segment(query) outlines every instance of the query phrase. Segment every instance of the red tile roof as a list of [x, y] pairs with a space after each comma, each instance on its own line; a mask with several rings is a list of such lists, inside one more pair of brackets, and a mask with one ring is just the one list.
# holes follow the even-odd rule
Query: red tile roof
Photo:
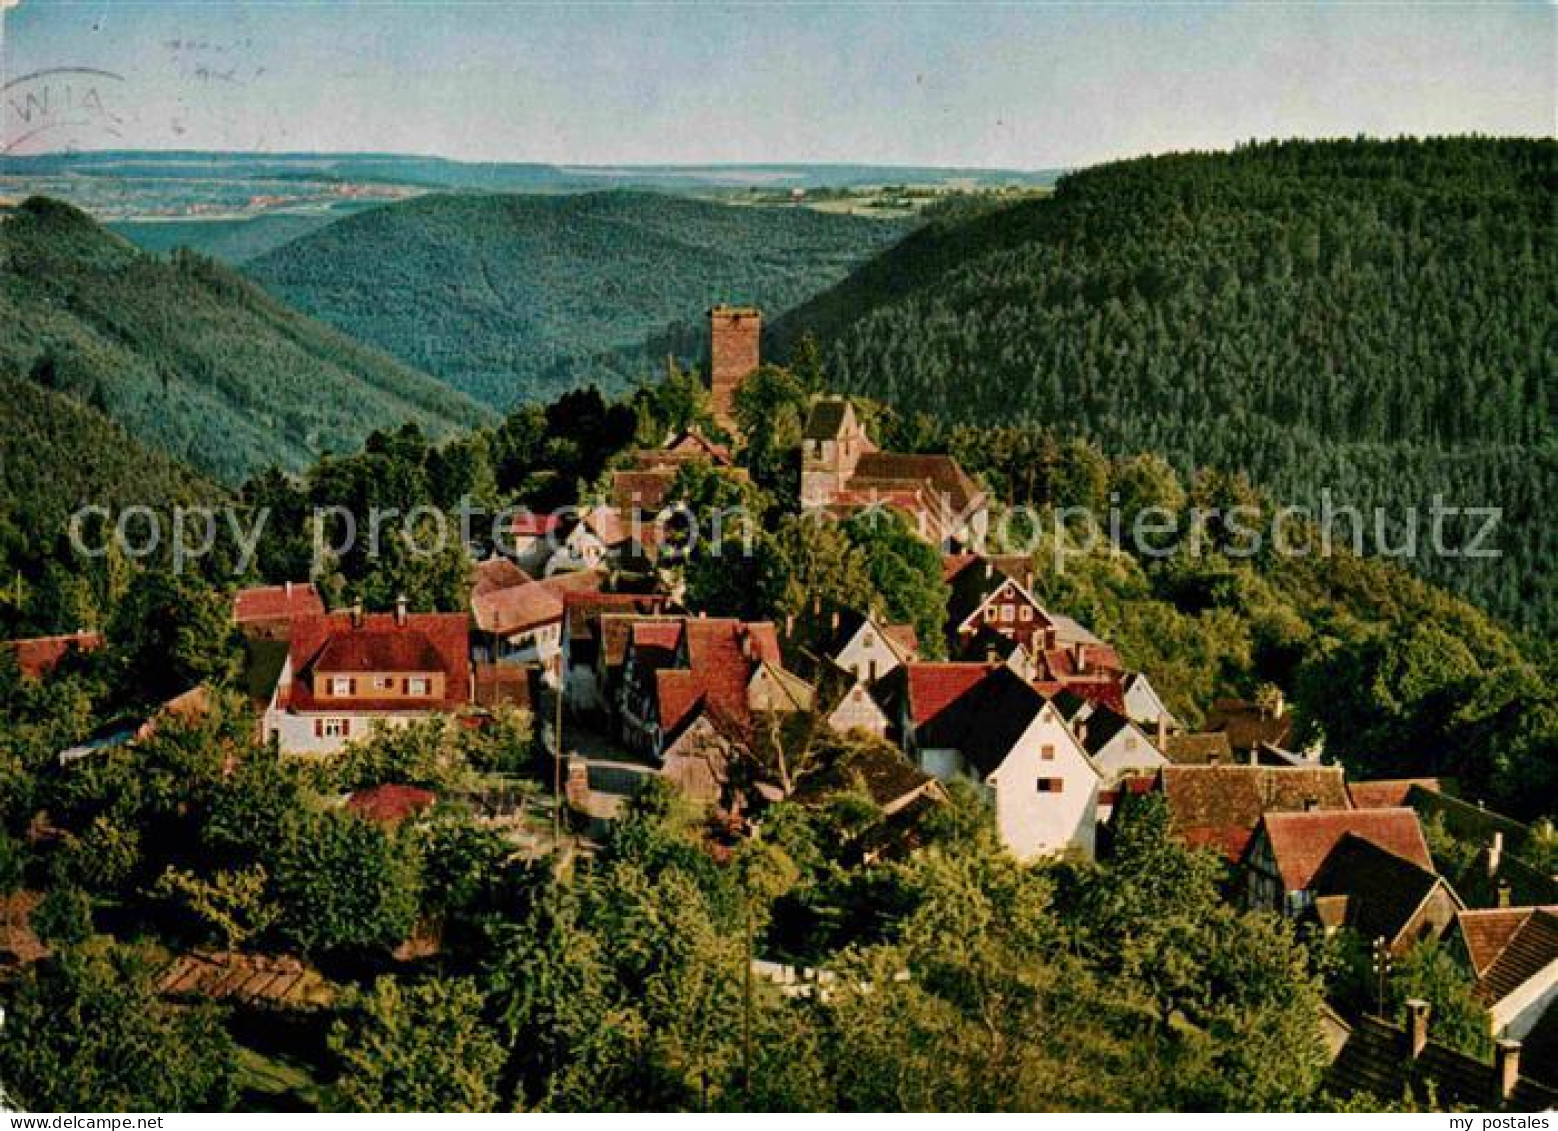
[[1439, 792], [1442, 786], [1438, 778], [1407, 778], [1385, 780], [1349, 782], [1348, 790], [1354, 807], [1360, 809], [1404, 807], [1408, 805], [1408, 795], [1414, 785]]
[[1435, 869], [1416, 814], [1411, 808], [1266, 813], [1263, 822], [1285, 889], [1289, 891], [1309, 891], [1315, 875], [1344, 836], [1352, 834], [1431, 872]]
[[1033, 681], [1035, 689], [1048, 698], [1053, 698], [1067, 691], [1097, 706], [1105, 707], [1121, 715], [1126, 714], [1123, 684], [1118, 677], [1075, 676], [1070, 678]]
[[40, 680], [52, 671], [72, 651], [90, 652], [103, 648], [105, 641], [101, 633], [84, 631], [70, 634], [7, 641], [3, 644], [14, 654], [21, 675]]
[[1480, 973], [1490, 966], [1514, 934], [1527, 920], [1534, 909], [1529, 907], [1464, 910], [1456, 918], [1475, 972]]
[[233, 607], [235, 622], [241, 626], [258, 622], [287, 621], [300, 616], [315, 616], [325, 613], [324, 603], [313, 583], [294, 583], [290, 585], [258, 587], [240, 590], [234, 594]]
[[673, 733], [692, 720], [701, 705], [728, 720], [741, 721], [748, 716], [748, 685], [759, 663], [781, 664], [776, 626], [766, 622], [746, 623], [729, 618], [699, 618], [673, 622], [639, 622], [634, 629], [635, 653], [644, 648], [666, 653], [685, 652], [687, 667], [674, 669], [662, 666], [655, 673], [656, 715], [662, 732]]
[[910, 722], [916, 727], [924, 725], [948, 708], [955, 701], [972, 690], [994, 670], [1002, 665], [985, 663], [933, 662], [913, 662], [903, 667]]
[[612, 472], [611, 495], [613, 505], [624, 513], [635, 510], [653, 515], [662, 510], [678, 473], [674, 468], [661, 467], [652, 469], [620, 470]]
[[534, 629], [561, 620], [568, 594], [593, 593], [605, 582], [601, 571], [582, 570], [563, 573], [511, 587], [473, 593], [471, 601], [473, 618], [481, 631], [503, 636]]
[[1479, 969], [1475, 994], [1478, 1000], [1490, 1006], [1503, 1000], [1558, 960], [1558, 908], [1527, 908], [1525, 918], [1504, 940], [1498, 952], [1489, 963]]
[[[412, 613], [399, 625], [394, 614], [366, 614], [355, 628], [350, 613], [338, 612], [295, 620], [288, 651], [294, 680], [283, 705], [295, 711], [415, 711], [456, 708], [468, 701], [470, 679], [468, 618], [464, 614]], [[445, 694], [442, 700], [414, 701], [365, 698], [315, 700], [309, 682], [321, 657], [336, 671], [441, 672], [445, 675]], [[374, 668], [365, 664], [387, 662], [391, 667]]]
[[346, 803], [347, 809], [375, 822], [395, 824], [432, 806], [437, 799], [435, 794], [427, 790], [399, 784], [384, 784], [351, 793]]
[[1192, 845], [1217, 847], [1230, 861], [1237, 861], [1243, 854], [1263, 814], [1275, 811], [1301, 811], [1311, 800], [1321, 809], [1348, 809], [1343, 771], [1337, 767], [1303, 768], [1235, 765], [1231, 766], [1166, 766], [1159, 770], [1157, 780], [1167, 803], [1176, 835]]
[[503, 589], [512, 588], [534, 580], [511, 560], [498, 555], [476, 564], [473, 570], [472, 595]]

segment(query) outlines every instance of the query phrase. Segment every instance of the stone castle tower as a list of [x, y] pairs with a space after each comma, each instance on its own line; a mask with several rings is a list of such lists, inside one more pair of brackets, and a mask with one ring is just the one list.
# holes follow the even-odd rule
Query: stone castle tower
[[710, 364], [712, 407], [716, 421], [728, 429], [734, 425], [734, 396], [741, 383], [760, 366], [760, 351], [761, 313], [757, 308], [719, 305], [709, 311], [710, 327]]
[[849, 400], [837, 398], [825, 398], [812, 404], [803, 432], [802, 467], [800, 501], [804, 508], [827, 507], [845, 490], [862, 456], [878, 450], [858, 420]]

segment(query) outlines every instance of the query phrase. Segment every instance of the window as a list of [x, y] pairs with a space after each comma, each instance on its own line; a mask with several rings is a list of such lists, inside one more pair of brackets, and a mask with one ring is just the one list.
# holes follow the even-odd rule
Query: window
[[425, 677], [410, 677], [405, 680], [405, 693], [413, 696], [424, 696], [430, 694], [430, 680]]
[[1012, 605], [1008, 604], [1001, 607], [1001, 620], [1008, 623], [1015, 620], [1015, 609]]
[[350, 737], [350, 720], [346, 718], [324, 718], [315, 720], [315, 737], [338, 738]]
[[394, 685], [394, 681], [393, 677], [385, 676], [375, 676], [372, 680], [372, 686], [374, 691], [388, 691], [393, 690]]
[[1053, 744], [1044, 744], [1041, 748], [1041, 759], [1045, 761], [1053, 761], [1055, 757], [1055, 748]]
[[1042, 793], [1058, 793], [1062, 792], [1063, 786], [1063, 779], [1057, 778], [1039, 778], [1037, 781], [1037, 792]]
[[1019, 620], [1023, 622], [1030, 622], [1033, 618], [1033, 610], [1031, 606], [1024, 605], [1019, 608]]
[[867, 632], [862, 639], [863, 648], [874, 648], [876, 644], [876, 639], [873, 633]]
[[349, 696], [355, 691], [355, 681], [347, 677], [332, 677], [329, 681], [329, 694], [333, 696]]
[[991, 605], [987, 605], [984, 610], [984, 619], [987, 621], [994, 621], [997, 616], [997, 610], [995, 606]]
[[1128, 736], [1125, 740], [1124, 747], [1127, 752], [1134, 752], [1137, 748], [1137, 739], [1133, 736]]

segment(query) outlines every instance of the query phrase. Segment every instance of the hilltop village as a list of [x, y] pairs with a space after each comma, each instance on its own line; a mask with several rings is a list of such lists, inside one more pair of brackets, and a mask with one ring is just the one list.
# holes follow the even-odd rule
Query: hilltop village
[[[863, 866], [912, 856], [941, 812], [977, 800], [1004, 850], [1020, 862], [1107, 860], [1124, 815], [1160, 806], [1173, 840], [1221, 860], [1231, 904], [1285, 918], [1322, 938], [1344, 931], [1372, 945], [1372, 969], [1383, 972], [1428, 941], [1454, 956], [1480, 1013], [1469, 1024], [1489, 1055], [1438, 1038], [1429, 1002], [1412, 999], [1404, 1023], [1366, 1002], [1327, 1004], [1318, 1032], [1330, 1093], [1394, 1098], [1431, 1088], [1438, 1102], [1529, 1109], [1558, 1103], [1558, 877], [1524, 859], [1539, 832], [1457, 798], [1454, 783], [1432, 778], [1351, 781], [1315, 742], [1303, 746], [1281, 693], [1217, 699], [1194, 728], [1177, 718], [1146, 673], [1128, 668], [1110, 641], [1036, 595], [1033, 560], [987, 548], [994, 498], [951, 456], [885, 451], [852, 400], [819, 392], [807, 404], [792, 492], [798, 512], [822, 524], [883, 518], [938, 558], [948, 596], [941, 624], [892, 619], [879, 607], [830, 604], [819, 595], [784, 622], [709, 614], [677, 568], [686, 548], [660, 519], [691, 478], [709, 475], [737, 492], [746, 480], [736, 408], [745, 383], [761, 372], [759, 311], [719, 306], [709, 313], [711, 428], [685, 428], [634, 451], [564, 513], [520, 516], [502, 545], [473, 566], [468, 612], [426, 612], [419, 593], [399, 594], [389, 608], [328, 607], [323, 589], [308, 577], [233, 593], [229, 619], [245, 642], [244, 685], [256, 724], [244, 741], [309, 766], [353, 758], [400, 733], [529, 734], [511, 792], [461, 793], [396, 778], [393, 760], [353, 779], [339, 803], [365, 821], [392, 828], [445, 805], [465, 806], [502, 833], [513, 853], [585, 867], [645, 796], [674, 798], [707, 823], [709, 853], [721, 860], [762, 839], [768, 814], [783, 803], [819, 806], [859, 794], [876, 816], [858, 851]], [[295, 954], [243, 954], [237, 945], [176, 954], [156, 977], [166, 997], [304, 1010], [329, 991], [326, 976]], [[100, 729], [58, 753], [60, 771], [77, 774], [211, 709], [212, 688], [187, 687], [151, 715]], [[9, 642], [21, 678], [43, 683], [57, 667], [105, 646], [99, 632]], [[808, 994], [835, 975], [753, 954], [750, 968], [788, 995]], [[7, 939], [14, 962], [34, 960], [49, 949], [28, 924], [38, 892], [12, 896]], [[396, 955], [413, 962], [459, 942], [437, 931], [409, 939]], [[1433, 845], [1445, 839], [1468, 848], [1455, 871]]]

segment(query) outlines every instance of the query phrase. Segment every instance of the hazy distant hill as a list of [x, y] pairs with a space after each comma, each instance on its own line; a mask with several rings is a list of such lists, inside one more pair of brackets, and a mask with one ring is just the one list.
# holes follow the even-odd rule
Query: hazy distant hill
[[346, 213], [317, 212], [307, 214], [288, 213], [205, 220], [187, 220], [111, 221], [104, 226], [145, 250], [166, 254], [181, 246], [232, 265], [238, 265], [335, 221]]
[[138, 437], [229, 483], [268, 464], [299, 467], [325, 450], [353, 450], [372, 428], [414, 421], [435, 432], [483, 420], [485, 410], [435, 381], [356, 343], [286, 307], [235, 272], [200, 256], [181, 255], [169, 262], [136, 249], [69, 206], [36, 197], [0, 215], [0, 343], [0, 372], [22, 376], [100, 408]]
[[700, 321], [705, 308], [720, 300], [750, 302], [776, 314], [840, 280], [852, 266], [903, 236], [906, 222], [825, 214], [805, 209], [724, 205], [652, 193], [626, 191], [575, 195], [430, 195], [351, 216], [250, 261], [245, 272], [288, 302], [495, 406], [544, 397], [589, 380], [619, 386], [659, 364], [665, 350], [690, 351], [701, 341]]
[[371, 153], [246, 153], [238, 152], [106, 150], [86, 152], [0, 157], [0, 176], [23, 177], [115, 178], [127, 180], [236, 181], [290, 179], [376, 182], [473, 191], [548, 192], [629, 187], [690, 189], [743, 186], [816, 188], [890, 184], [944, 185], [1049, 185], [1060, 171], [831, 164], [766, 164], [563, 166], [529, 162], [470, 162], [415, 155]]
[[804, 331], [820, 336], [836, 383], [947, 419], [986, 422], [1043, 422], [1099, 438], [1114, 451], [1158, 450], [1180, 464], [1245, 470], [1283, 500], [1314, 503], [1323, 489], [1360, 507], [1426, 507], [1437, 492], [1450, 504], [1503, 506], [1502, 561], [1419, 560], [1419, 568], [1520, 623], [1558, 627], [1558, 536], [1543, 519], [1558, 485], [1554, 414], [1558, 409], [1558, 258], [1553, 226], [1558, 146], [1549, 141], [1466, 140], [1271, 144], [1226, 154], [1169, 156], [1103, 166], [1066, 177], [1052, 198], [1009, 206], [948, 212], [791, 314], [770, 335], [781, 352]]

